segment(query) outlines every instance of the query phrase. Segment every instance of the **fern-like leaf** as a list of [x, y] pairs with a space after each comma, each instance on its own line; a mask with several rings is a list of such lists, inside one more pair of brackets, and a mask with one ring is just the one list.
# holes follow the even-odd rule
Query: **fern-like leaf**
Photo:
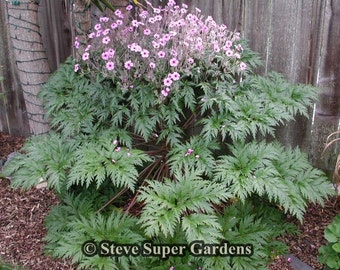
[[[215, 169], [215, 180], [224, 182], [226, 185], [235, 196], [243, 201], [255, 194], [266, 197], [273, 203], [277, 204], [282, 206], [286, 212], [289, 212], [301, 220], [308, 201], [317, 202], [321, 202], [324, 198], [333, 193], [325, 175], [318, 170], [313, 168], [308, 162], [306, 157], [298, 150], [285, 149], [277, 144], [272, 144], [252, 142], [247, 144], [237, 144], [230, 148], [233, 155], [221, 157]], [[316, 187], [313, 182], [318, 182]]]
[[77, 147], [78, 143], [72, 140], [65, 142], [63, 138], [54, 133], [33, 137], [25, 143], [21, 151], [21, 153], [11, 160], [4, 169], [4, 174], [13, 178], [11, 185], [16, 188], [28, 189], [38, 184], [42, 181], [47, 181], [48, 187], [52, 188], [59, 192], [63, 189], [67, 176], [68, 171], [72, 165], [74, 157], [74, 152]]
[[211, 175], [213, 168], [215, 164], [215, 160], [213, 154], [213, 150], [218, 149], [218, 146], [212, 142], [208, 142], [203, 140], [198, 136], [193, 136], [187, 143], [183, 144], [178, 144], [173, 147], [169, 152], [168, 157], [168, 165], [169, 163], [171, 173], [174, 174], [178, 172], [203, 171], [207, 176]]
[[[181, 175], [176, 175], [177, 181], [173, 182], [167, 178], [163, 183], [148, 181], [148, 186], [142, 189], [138, 200], [145, 202], [140, 221], [141, 226], [145, 229], [145, 233], [150, 237], [157, 236], [163, 234], [167, 237], [173, 237], [177, 226], [182, 222], [182, 218], [188, 212], [200, 214], [214, 214], [213, 204], [218, 204], [228, 199], [230, 194], [225, 190], [224, 185], [214, 184], [208, 181], [201, 179], [200, 174], [202, 173], [196, 171], [189, 174]], [[204, 220], [202, 217], [202, 221], [198, 220], [203, 226]], [[211, 221], [211, 216], [206, 219]], [[186, 236], [190, 237], [194, 232], [191, 234]], [[188, 232], [189, 228], [185, 227]]]
[[120, 147], [111, 140], [107, 138], [98, 138], [97, 140], [88, 142], [79, 147], [75, 153], [75, 161], [74, 165], [71, 169], [69, 175], [68, 188], [75, 184], [81, 185], [87, 187], [94, 181], [99, 189], [106, 179], [111, 179], [112, 183], [117, 187], [128, 187], [132, 192], [135, 188], [135, 183], [137, 182], [139, 173], [138, 168], [144, 164], [142, 163], [149, 161], [149, 157], [138, 150], [130, 150], [124, 147]]

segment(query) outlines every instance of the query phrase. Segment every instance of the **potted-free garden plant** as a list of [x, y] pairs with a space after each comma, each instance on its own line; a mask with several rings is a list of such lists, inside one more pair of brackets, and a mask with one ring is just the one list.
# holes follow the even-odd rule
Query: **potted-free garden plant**
[[[199, 9], [189, 12], [186, 4], [178, 5], [171, 0], [163, 6], [136, 10], [131, 6], [115, 11], [111, 17], [101, 17], [89, 36], [89, 42], [83, 46], [75, 39], [75, 47], [81, 51], [81, 60], [68, 59], [52, 76], [40, 94], [52, 128], [48, 135], [31, 137], [18, 156], [6, 166], [5, 173], [12, 177], [12, 187], [27, 189], [43, 181], [59, 195], [62, 203], [52, 208], [46, 220], [47, 231], [47, 252], [57, 257], [70, 258], [81, 268], [100, 269], [264, 269], [273, 257], [286, 251], [285, 245], [276, 240], [278, 236], [295, 230], [293, 226], [285, 222], [283, 214], [291, 214], [301, 221], [308, 202], [320, 203], [333, 192], [325, 175], [310, 165], [305, 154], [298, 149], [285, 148], [275, 141], [269, 142], [262, 138], [275, 135], [275, 127], [299, 114], [307, 116], [307, 110], [316, 97], [317, 89], [310, 86], [290, 84], [275, 72], [264, 78], [251, 72], [259, 63], [258, 57], [247, 46], [240, 34], [216, 23], [212, 17], [203, 17]], [[242, 254], [230, 252], [225, 255], [226, 245], [250, 251]], [[165, 254], [168, 247], [172, 253]]]

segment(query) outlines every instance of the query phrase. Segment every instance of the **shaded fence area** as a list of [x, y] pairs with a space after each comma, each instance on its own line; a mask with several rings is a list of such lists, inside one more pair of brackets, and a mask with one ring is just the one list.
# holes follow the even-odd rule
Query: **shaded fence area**
[[[333, 131], [338, 130], [340, 107], [340, 0], [201, 0], [183, 0], [176, 3], [186, 3], [193, 10], [198, 7], [205, 16], [211, 16], [219, 23], [223, 23], [232, 30], [237, 29], [247, 39], [252, 50], [258, 52], [263, 61], [263, 65], [256, 71], [261, 74], [266, 74], [272, 71], [280, 72], [291, 82], [313, 84], [321, 89], [318, 101], [315, 105], [309, 120], [300, 117], [295, 121], [279, 127], [277, 131], [278, 137], [283, 144], [302, 147], [308, 152], [312, 161], [321, 168], [329, 169], [339, 149], [332, 148], [325, 160], [320, 160], [320, 154], [323, 148], [326, 136]], [[27, 135], [27, 118], [25, 114], [25, 107], [16, 78], [15, 61], [11, 54], [11, 46], [7, 31], [5, 5], [0, 0], [0, 66], [0, 75], [4, 78], [0, 83], [0, 131], [18, 135]], [[72, 33], [70, 7], [72, 0], [45, 0], [40, 2], [40, 28], [52, 72], [71, 53]], [[166, 0], [160, 1], [152, 0], [153, 5], [165, 4]]]

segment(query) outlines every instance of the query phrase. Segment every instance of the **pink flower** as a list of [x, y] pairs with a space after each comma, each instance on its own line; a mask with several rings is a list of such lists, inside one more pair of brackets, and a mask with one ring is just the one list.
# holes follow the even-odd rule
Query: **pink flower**
[[110, 61], [106, 63], [106, 67], [108, 71], [109, 69], [109, 71], [114, 69], [114, 63], [111, 61]]
[[159, 59], [160, 58], [164, 58], [165, 56], [165, 52], [163, 51], [159, 51], [158, 54]]
[[161, 93], [164, 97], [168, 96], [169, 93], [165, 90], [162, 90]]
[[90, 53], [86, 52], [82, 55], [82, 59], [85, 61], [89, 59], [89, 54]]
[[111, 50], [110, 48], [107, 52], [110, 59], [111, 58], [115, 55], [115, 50], [111, 48]]
[[148, 20], [148, 22], [152, 24], [156, 22], [157, 21], [153, 18], [151, 16]]
[[186, 18], [188, 19], [186, 20], [193, 21], [194, 21], [194, 15], [192, 14], [188, 14]]
[[243, 48], [241, 44], [238, 44], [236, 47], [237, 50], [239, 51], [243, 51]]
[[189, 31], [191, 35], [195, 35], [197, 31], [195, 28], [191, 28], [193, 29], [189, 29], [191, 30]]
[[88, 45], [85, 49], [85, 52], [90, 50], [91, 46], [92, 45]]
[[104, 35], [108, 35], [110, 31], [110, 29], [106, 29], [102, 32], [103, 34]]
[[228, 40], [227, 40], [225, 44], [226, 47], [230, 48], [232, 45], [233, 44], [232, 41]]
[[161, 13], [161, 9], [157, 8], [155, 8], [153, 9], [154, 13], [158, 14]]
[[95, 30], [98, 31], [101, 29], [101, 24], [96, 24], [94, 27]]
[[171, 31], [170, 30], [169, 35], [173, 37], [177, 35], [177, 32], [175, 31]]
[[110, 42], [110, 38], [107, 36], [103, 38], [102, 41], [103, 44], [108, 44]]
[[218, 44], [214, 44], [214, 51], [218, 53], [220, 50], [219, 45]]
[[194, 59], [192, 58], [190, 58], [187, 60], [189, 64], [193, 64], [194, 63]]
[[174, 73], [170, 73], [168, 77], [169, 77], [173, 80], [176, 81], [180, 79], [180, 74], [177, 72], [172, 72]]
[[152, 62], [151, 61], [149, 65], [150, 67], [150, 68], [154, 69], [156, 66], [156, 64]]
[[234, 35], [233, 39], [236, 40], [240, 40], [240, 34], [241, 33], [238, 32], [234, 33]]
[[114, 13], [116, 16], [120, 17], [122, 14], [121, 10], [117, 9], [116, 9]]
[[139, 16], [144, 19], [147, 17], [148, 13], [146, 10], [143, 10], [140, 14]]
[[176, 58], [172, 58], [172, 60], [171, 58], [169, 62], [170, 66], [175, 67], [177, 66], [179, 62]]
[[159, 39], [159, 44], [164, 47], [165, 46], [167, 41], [165, 39], [161, 39], [160, 41]]
[[171, 55], [175, 57], [178, 55], [176, 50], [172, 49], [171, 51]]
[[96, 37], [100, 37], [102, 33], [102, 30], [98, 30], [96, 33]]
[[196, 50], [201, 51], [203, 50], [203, 48], [202, 44], [199, 43], [195, 45]]
[[142, 47], [135, 43], [131, 43], [133, 44], [129, 44], [128, 47], [131, 51], [136, 52], [140, 52], [142, 51]]
[[242, 71], [244, 71], [247, 67], [246, 63], [242, 62], [241, 62], [239, 66], [239, 69]]
[[143, 31], [144, 35], [148, 35], [147, 36], [151, 34], [151, 30], [147, 28], [148, 29], [146, 29]]
[[164, 89], [161, 91], [161, 93], [164, 97], [168, 96], [169, 92], [170, 92], [170, 88], [168, 87]]
[[76, 40], [74, 43], [74, 46], [77, 50], [79, 47], [80, 43]]
[[101, 56], [103, 60], [108, 60], [110, 57], [108, 53], [107, 52], [103, 52]]
[[163, 82], [165, 86], [171, 86], [173, 82], [171, 78], [168, 77], [164, 79]]
[[183, 8], [181, 8], [180, 12], [183, 14], [187, 13], [189, 11], [187, 9]]
[[132, 5], [128, 5], [126, 8], [127, 11], [129, 11], [133, 9], [133, 6]]
[[109, 18], [107, 17], [102, 17], [98, 20], [101, 22], [108, 22], [109, 20]]
[[89, 38], [91, 39], [95, 37], [95, 33], [93, 32], [89, 34]]
[[191, 155], [194, 151], [193, 149], [189, 148], [186, 153], [185, 156], [187, 156]]
[[112, 29], [114, 29], [118, 27], [118, 24], [116, 23], [112, 23], [111, 26]]
[[125, 62], [124, 67], [128, 70], [130, 70], [134, 65], [131, 60], [129, 60]]
[[161, 21], [162, 20], [162, 16], [161, 15], [157, 15], [154, 17], [155, 21]]
[[149, 56], [149, 51], [145, 49], [144, 48], [141, 52], [141, 56], [144, 58], [150, 57]]
[[229, 49], [229, 50], [226, 51], [226, 55], [229, 57], [231, 57], [233, 55], [233, 51]]
[[137, 45], [139, 44], [133, 43], [132, 44], [128, 46], [131, 46], [129, 47], [131, 51], [137, 52], [141, 52], [142, 50], [141, 46]]
[[116, 23], [118, 26], [122, 25], [123, 23], [123, 21], [121, 20], [117, 20]]
[[158, 49], [160, 46], [160, 44], [155, 41], [152, 41], [152, 44], [155, 49]]
[[175, 4], [177, 3], [173, 0], [169, 0], [167, 5], [170, 7], [173, 6], [177, 5]]
[[139, 22], [136, 20], [132, 20], [131, 24], [133, 25], [131, 26], [138, 27], [139, 26]]
[[75, 64], [74, 69], [75, 73], [76, 72], [80, 69], [80, 65], [79, 64]]

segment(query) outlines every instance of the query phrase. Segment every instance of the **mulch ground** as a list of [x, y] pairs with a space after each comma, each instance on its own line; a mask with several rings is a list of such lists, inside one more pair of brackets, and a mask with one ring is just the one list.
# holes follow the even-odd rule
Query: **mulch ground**
[[[44, 243], [43, 239], [46, 234], [46, 230], [44, 226], [44, 218], [52, 206], [58, 204], [59, 200], [53, 192], [44, 188], [40, 189], [33, 189], [23, 192], [11, 189], [9, 185], [9, 180], [5, 179], [0, 179], [0, 256], [1, 260], [21, 266], [25, 269], [44, 270], [50, 269], [57, 270], [61, 270], [76, 269], [69, 262], [59, 259], [54, 259], [44, 254]], [[326, 243], [323, 237], [323, 232], [325, 228], [333, 219], [336, 214], [340, 212], [340, 205], [335, 198], [331, 198], [323, 207], [319, 205], [310, 205], [305, 215], [303, 224], [296, 223], [301, 231], [300, 235], [284, 237], [282, 240], [286, 242], [290, 248], [290, 253], [317, 270], [323, 270], [323, 267], [317, 260], [318, 249], [321, 245]], [[9, 154], [17, 150], [22, 146], [24, 139], [0, 133], [0, 160], [4, 160]], [[288, 260], [280, 256], [274, 263], [268, 267], [272, 270], [291, 270]]]

